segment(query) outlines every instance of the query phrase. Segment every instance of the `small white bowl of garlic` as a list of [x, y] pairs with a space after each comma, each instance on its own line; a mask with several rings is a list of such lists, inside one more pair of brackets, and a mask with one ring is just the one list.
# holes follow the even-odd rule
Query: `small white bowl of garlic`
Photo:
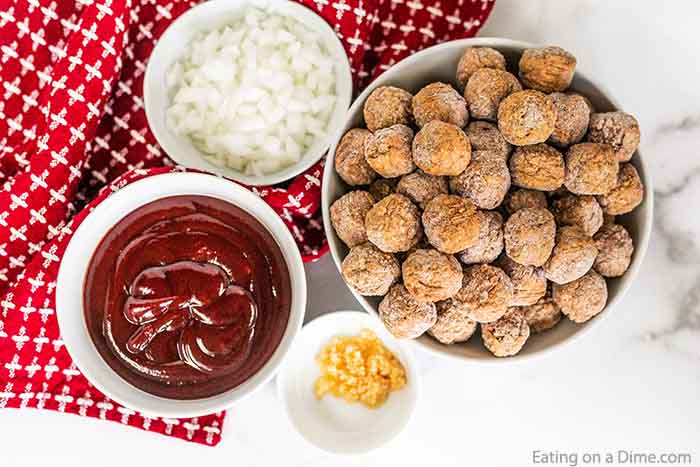
[[290, 179], [309, 168], [324, 155], [335, 134], [344, 123], [352, 95], [352, 79], [346, 54], [336, 34], [320, 16], [302, 5], [286, 0], [210, 0], [193, 7], [175, 20], [161, 36], [148, 62], [144, 78], [144, 105], [149, 126], [166, 154], [180, 165], [215, 173], [249, 185], [270, 185]]

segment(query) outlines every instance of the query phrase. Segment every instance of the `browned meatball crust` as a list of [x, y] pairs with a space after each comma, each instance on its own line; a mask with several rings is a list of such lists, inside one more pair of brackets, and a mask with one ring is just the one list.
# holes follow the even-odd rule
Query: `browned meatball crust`
[[419, 209], [406, 197], [399, 194], [391, 194], [374, 205], [367, 213], [365, 219], [365, 224], [367, 239], [384, 252], [391, 253], [406, 251], [418, 242], [422, 234]]
[[412, 122], [412, 100], [413, 96], [408, 92], [402, 89], [391, 86], [381, 86], [371, 92], [366, 101], [363, 110], [365, 122], [368, 129], [372, 132], [398, 124], [409, 126]]
[[365, 216], [374, 204], [374, 199], [369, 193], [359, 190], [348, 192], [333, 203], [330, 208], [330, 217], [331, 223], [338, 237], [350, 248], [368, 241], [365, 226]]
[[379, 317], [392, 335], [399, 339], [410, 338], [415, 338], [420, 336], [435, 324], [437, 317], [436, 307], [434, 303], [420, 301], [410, 294], [403, 284], [394, 284], [378, 306]]

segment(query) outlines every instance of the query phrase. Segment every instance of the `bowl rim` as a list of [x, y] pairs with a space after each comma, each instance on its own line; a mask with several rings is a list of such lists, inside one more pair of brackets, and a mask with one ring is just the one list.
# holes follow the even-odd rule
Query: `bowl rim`
[[[288, 0], [210, 0], [198, 4], [178, 16], [165, 30], [157, 41], [147, 62], [142, 85], [144, 109], [148, 126], [167, 157], [182, 166], [211, 172], [250, 186], [262, 186], [278, 184], [293, 178], [310, 168], [322, 158], [345, 121], [348, 109], [352, 101], [353, 85], [350, 63], [344, 48], [338, 36], [327, 22], [318, 14], [304, 5]], [[235, 14], [249, 7], [261, 8], [265, 10], [295, 19], [311, 30], [319, 33], [319, 39], [332, 55], [335, 66], [336, 86], [336, 106], [328, 121], [328, 130], [326, 136], [316, 140], [299, 161], [277, 172], [263, 175], [247, 175], [228, 167], [213, 164], [203, 157], [200, 151], [184, 138], [173, 134], [167, 127], [161, 117], [165, 110], [156, 108], [154, 93], [154, 88], [161, 88], [153, 64], [166, 55], [171, 43], [187, 22], [198, 16], [216, 16], [225, 11]], [[189, 145], [198, 158], [197, 163], [183, 162], [176, 141]]]
[[[533, 362], [566, 348], [571, 344], [589, 334], [611, 315], [610, 311], [621, 302], [639, 273], [648, 248], [653, 224], [653, 184], [648, 167], [638, 148], [635, 161], [641, 168], [641, 177], [645, 188], [643, 202], [638, 208], [644, 211], [647, 221], [640, 229], [640, 241], [635, 247], [635, 253], [628, 271], [620, 278], [621, 282], [617, 293], [613, 299], [607, 302], [604, 311], [587, 323], [585, 327], [566, 339], [554, 343], [547, 347], [525, 355], [519, 354], [506, 358], [475, 358], [448, 352], [446, 346], [425, 336], [409, 341], [416, 347], [435, 356], [478, 366], [505, 365], [516, 365]], [[522, 49], [545, 46], [544, 45], [513, 39], [494, 37], [478, 37], [445, 42], [422, 50], [396, 63], [376, 79], [357, 97], [348, 111], [346, 123], [360, 108], [374, 89], [391, 81], [391, 77], [428, 56], [446, 49], [462, 49], [475, 46], [500, 48], [505, 47]], [[330, 185], [327, 181], [333, 176], [335, 152], [342, 135], [342, 129], [337, 135], [329, 150], [323, 177], [325, 182], [322, 187], [322, 203], [324, 228], [327, 233], [329, 249], [337, 269], [340, 273], [342, 260], [339, 254], [341, 246], [330, 222]], [[622, 108], [606, 87], [577, 68], [576, 73], [596, 88], [617, 109]], [[367, 299], [345, 284], [358, 301], [368, 313], [378, 318], [377, 312]]]
[[[376, 331], [383, 343], [391, 342], [388, 347], [394, 347], [399, 351], [394, 353], [403, 365], [410, 382], [413, 396], [410, 400], [410, 404], [405, 409], [402, 424], [397, 426], [380, 442], [365, 449], [357, 449], [353, 448], [344, 450], [321, 445], [309, 437], [306, 431], [300, 428], [296, 418], [292, 414], [290, 408], [292, 404], [287, 389], [293, 384], [294, 380], [290, 374], [294, 369], [289, 361], [285, 362], [279, 373], [276, 383], [276, 393], [283, 407], [287, 421], [306, 442], [325, 452], [341, 456], [353, 456], [373, 451], [389, 443], [401, 433], [411, 422], [414, 417], [423, 389], [420, 369], [411, 345], [404, 341], [393, 337], [383, 325], [366, 312], [354, 310], [335, 310], [318, 316], [304, 325], [299, 337], [299, 341], [305, 338], [304, 333], [313, 333], [314, 329], [323, 325], [328, 321], [335, 322], [346, 322], [354, 321]], [[328, 334], [318, 343], [319, 348], [331, 338], [338, 335], [348, 335], [348, 329], [338, 329]]]
[[[106, 396], [124, 406], [154, 417], [180, 418], [201, 416], [224, 410], [261, 387], [275, 375], [281, 365], [302, 325], [306, 307], [307, 293], [306, 277], [300, 254], [292, 235], [274, 210], [255, 194], [234, 182], [213, 175], [189, 172], [171, 172], [150, 176], [134, 182], [113, 193], [94, 208], [76, 229], [64, 253], [57, 276], [56, 295], [56, 313], [61, 337], [68, 352], [78, 368], [93, 385]], [[274, 352], [258, 371], [241, 384], [220, 394], [204, 398], [184, 400], [160, 397], [137, 388], [120, 377], [101, 357], [89, 335], [84, 317], [83, 298], [85, 275], [95, 249], [107, 232], [127, 214], [148, 203], [163, 198], [181, 195], [200, 195], [214, 197], [230, 203], [246, 211], [265, 227], [277, 243], [282, 253], [289, 272], [292, 295], [289, 318], [283, 336]]]

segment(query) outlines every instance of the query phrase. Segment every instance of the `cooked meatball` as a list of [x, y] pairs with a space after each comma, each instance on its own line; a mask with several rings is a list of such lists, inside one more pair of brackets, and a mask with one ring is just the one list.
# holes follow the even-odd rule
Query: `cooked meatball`
[[403, 284], [394, 284], [378, 306], [379, 317], [394, 337], [399, 338], [415, 338], [421, 335], [435, 324], [437, 317], [436, 309], [434, 304], [430, 302], [421, 302], [408, 292]]
[[365, 219], [365, 224], [367, 239], [384, 252], [391, 253], [406, 251], [418, 242], [422, 234], [419, 209], [406, 197], [399, 194], [391, 194], [374, 205], [367, 213]]
[[422, 216], [422, 220], [425, 234], [430, 244], [442, 252], [450, 254], [459, 252], [469, 246], [473, 245], [478, 241], [480, 225], [476, 208], [472, 202], [459, 196], [442, 194], [435, 197], [427, 204]]
[[462, 269], [458, 261], [451, 255], [445, 254], [433, 249], [419, 249], [410, 254], [402, 264], [402, 271], [405, 288], [418, 300], [428, 302], [435, 302], [448, 299], [458, 292], [462, 284]]
[[524, 306], [533, 304], [547, 293], [547, 282], [543, 269], [539, 267], [522, 265], [514, 261], [506, 255], [502, 255], [499, 259], [497, 263], [509, 277], [513, 285], [513, 295], [510, 306]]
[[508, 256], [515, 261], [523, 265], [540, 267], [547, 261], [554, 246], [556, 230], [556, 224], [553, 216], [547, 209], [525, 208], [517, 211], [507, 219], [504, 229], [504, 235], [505, 249]]
[[414, 118], [417, 125], [421, 128], [429, 122], [433, 120], [438, 120], [455, 125], [462, 128], [466, 125], [469, 117], [466, 103], [464, 99], [453, 87], [448, 84], [437, 82], [428, 85], [421, 89], [413, 98], [412, 102]]
[[623, 162], [630, 161], [640, 142], [640, 127], [635, 117], [627, 113], [619, 112], [595, 113], [590, 116], [590, 126], [588, 134], [588, 140], [592, 142], [608, 144], [612, 146], [618, 161]]
[[420, 169], [429, 174], [439, 176], [453, 176], [462, 173], [471, 160], [471, 148], [469, 140], [462, 129], [452, 124], [436, 120], [432, 120], [424, 125], [422, 129], [416, 134], [412, 147], [414, 162]]
[[471, 144], [472, 151], [489, 151], [497, 153], [501, 156], [504, 162], [507, 162], [511, 149], [511, 145], [507, 142], [498, 129], [494, 124], [482, 121], [473, 121], [466, 127], [465, 132]]
[[616, 224], [604, 224], [593, 237], [598, 253], [593, 268], [600, 274], [605, 277], [617, 277], [621, 276], [626, 272], [630, 265], [634, 247], [633, 241], [629, 233], [623, 226]]
[[458, 176], [450, 177], [449, 183], [451, 192], [468, 198], [476, 204], [480, 209], [493, 209], [500, 205], [509, 189], [511, 184], [510, 173], [506, 164], [497, 153], [490, 151], [474, 151], [472, 155], [472, 160], [468, 167]]
[[412, 146], [413, 132], [410, 127], [401, 124], [397, 124], [392, 126], [378, 130], [372, 135], [367, 138], [365, 149], [365, 158], [370, 167], [383, 177], [388, 178], [397, 177], [412, 172], [415, 168], [413, 161], [411, 146]]
[[603, 223], [603, 212], [595, 197], [588, 195], [577, 195], [569, 194], [553, 201], [552, 206], [552, 211], [558, 224], [561, 225], [574, 225], [580, 227], [587, 235], [591, 236], [596, 233]]
[[512, 181], [514, 185], [524, 188], [545, 191], [555, 190], [563, 185], [565, 174], [564, 157], [555, 149], [543, 143], [517, 147], [509, 162]]
[[383, 252], [370, 243], [366, 243], [353, 247], [343, 261], [341, 267], [342, 276], [347, 284], [363, 296], [382, 296], [386, 294], [391, 286], [398, 280], [401, 275], [399, 263], [393, 255]]
[[566, 175], [564, 184], [570, 192], [583, 195], [597, 195], [606, 194], [616, 186], [619, 169], [619, 165], [611, 146], [605, 144], [591, 143], [579, 143], [569, 148], [566, 157]]
[[640, 205], [643, 199], [644, 193], [644, 188], [636, 169], [631, 163], [622, 163], [620, 167], [616, 182], [613, 188], [606, 193], [597, 197], [597, 199], [604, 213], [612, 215], [621, 215], [630, 212]]
[[479, 234], [477, 242], [473, 245], [466, 248], [458, 254], [459, 259], [465, 264], [490, 263], [495, 260], [499, 256], [503, 249], [503, 221], [502, 217], [498, 212], [492, 211], [480, 211], [476, 213], [479, 223]]
[[582, 95], [557, 93], [550, 94], [550, 97], [554, 103], [556, 110], [556, 121], [554, 131], [548, 141], [559, 147], [566, 147], [581, 141], [586, 134], [589, 124], [590, 116], [590, 112], [589, 102]]
[[365, 226], [365, 216], [374, 204], [374, 199], [370, 194], [364, 191], [357, 190], [349, 192], [344, 195], [333, 203], [330, 208], [330, 217], [331, 223], [338, 237], [350, 248], [368, 241]]
[[345, 133], [338, 145], [335, 154], [335, 169], [339, 176], [350, 186], [365, 185], [370, 184], [376, 177], [376, 172], [370, 167], [365, 158], [365, 143], [371, 133], [365, 129], [355, 128]]
[[491, 265], [480, 264], [468, 267], [464, 270], [462, 287], [453, 298], [463, 303], [468, 307], [468, 317], [480, 323], [492, 322], [500, 318], [506, 311], [511, 301], [513, 292], [513, 285], [509, 278], [502, 269]]
[[375, 89], [368, 97], [363, 108], [364, 118], [368, 129], [372, 132], [398, 124], [409, 126], [412, 122], [412, 100], [413, 96], [408, 92], [402, 89], [391, 86], [383, 86]]
[[592, 269], [583, 276], [575, 280], [562, 285], [556, 284], [552, 285], [552, 291], [553, 299], [560, 308], [562, 313], [568, 317], [571, 321], [578, 323], [582, 323], [587, 321], [601, 312], [604, 308], [606, 304], [608, 295], [606, 282], [604, 278]]
[[574, 226], [563, 226], [557, 232], [556, 239], [556, 243], [549, 258], [544, 266], [545, 274], [549, 280], [557, 284], [565, 284], [579, 278], [591, 269], [598, 252], [592, 237], [588, 236], [580, 227]]
[[554, 131], [556, 120], [556, 109], [551, 98], [537, 90], [527, 90], [512, 93], [502, 101], [498, 109], [498, 127], [505, 139], [511, 144], [521, 146], [542, 143], [546, 141]]
[[529, 325], [532, 332], [539, 333], [553, 328], [561, 319], [561, 310], [552, 297], [548, 295], [541, 298], [534, 304], [520, 308], [524, 314], [525, 318]]
[[430, 335], [443, 344], [449, 344], [465, 342], [473, 335], [477, 327], [477, 323], [468, 317], [466, 305], [456, 300], [449, 299], [435, 304], [437, 311], [437, 318], [436, 323], [427, 331]]
[[487, 68], [506, 70], [506, 62], [504, 56], [498, 51], [492, 48], [486, 47], [470, 47], [466, 49], [461, 57], [457, 67], [457, 73], [456, 77], [459, 89], [463, 90], [466, 86], [469, 79], [478, 69]]
[[467, 84], [464, 94], [470, 114], [474, 118], [493, 121], [497, 121], [498, 106], [503, 99], [514, 92], [522, 91], [522, 86], [516, 77], [507, 71], [503, 70], [488, 68], [481, 68], [474, 73], [470, 78]]
[[576, 66], [576, 58], [570, 53], [559, 47], [551, 47], [526, 49], [523, 53], [519, 62], [519, 74], [525, 86], [545, 92], [550, 92], [563, 91], [568, 88], [572, 81]]
[[442, 194], [448, 194], [448, 183], [447, 178], [428, 174], [420, 170], [419, 170], [403, 176], [396, 187], [396, 192], [405, 195], [422, 209], [425, 209], [426, 204], [436, 196]]
[[530, 334], [530, 329], [522, 311], [516, 307], [512, 307], [500, 318], [494, 322], [482, 324], [481, 331], [483, 343], [488, 350], [498, 357], [505, 357], [515, 355], [522, 349]]

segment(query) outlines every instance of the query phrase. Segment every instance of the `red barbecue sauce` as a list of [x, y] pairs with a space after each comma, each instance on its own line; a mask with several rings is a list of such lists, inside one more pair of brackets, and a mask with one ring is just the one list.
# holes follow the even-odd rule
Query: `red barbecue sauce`
[[105, 362], [124, 379], [138, 388], [155, 395], [175, 399], [196, 399], [215, 395], [237, 386], [255, 374], [269, 359], [281, 341], [289, 318], [291, 302], [291, 288], [288, 270], [279, 246], [263, 225], [245, 211], [219, 199], [203, 196], [186, 195], [164, 198], [140, 207], [119, 221], [104, 237], [93, 254], [86, 277], [84, 297], [85, 317], [90, 336]]

